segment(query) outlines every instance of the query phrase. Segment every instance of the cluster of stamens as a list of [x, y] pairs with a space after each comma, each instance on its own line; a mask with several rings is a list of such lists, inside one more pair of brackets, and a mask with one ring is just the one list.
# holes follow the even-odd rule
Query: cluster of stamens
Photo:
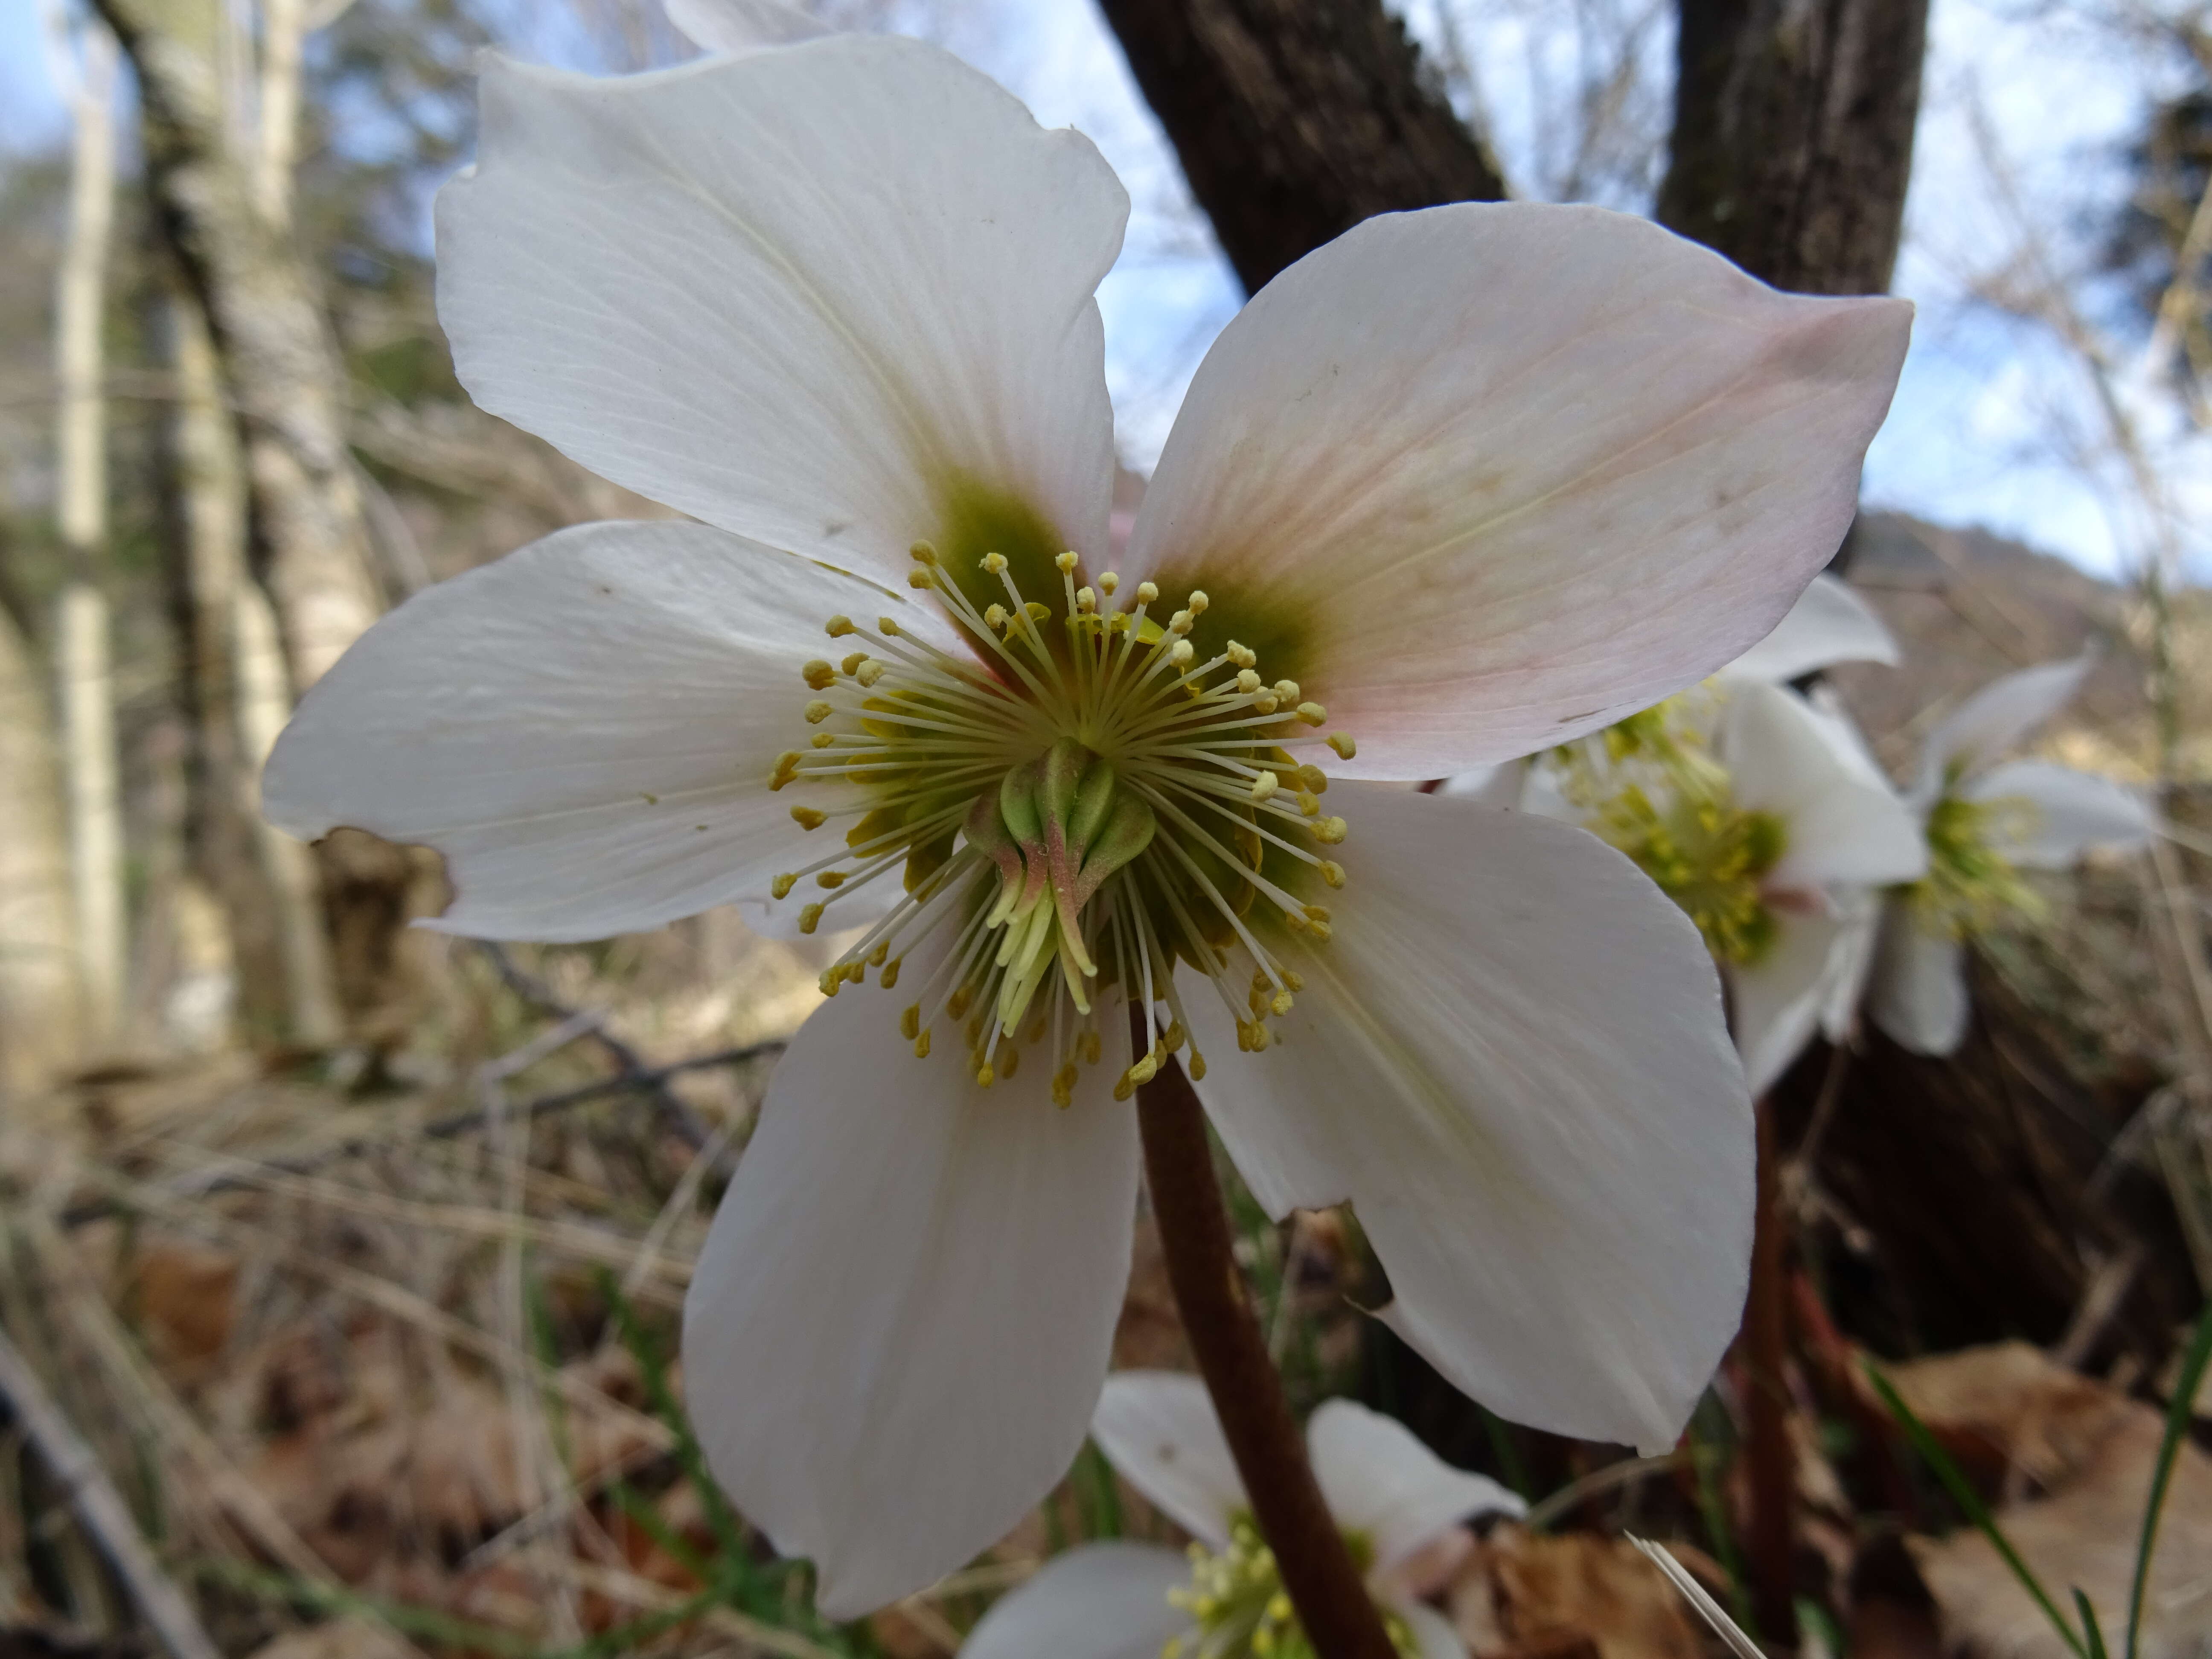
[[2001, 838], [2021, 838], [2033, 827], [2034, 804], [2019, 799], [1972, 799], [1957, 792], [1960, 779], [1954, 775], [1930, 810], [1924, 829], [1929, 860], [1926, 876], [1904, 890], [1921, 925], [1932, 933], [1955, 939], [1985, 933], [2013, 915], [2038, 919], [2045, 912], [2043, 900], [1995, 846]]
[[[1189, 1586], [1168, 1592], [1169, 1603], [1190, 1616], [1195, 1627], [1190, 1635], [1172, 1638], [1163, 1647], [1163, 1659], [1315, 1659], [1315, 1649], [1296, 1616], [1274, 1557], [1251, 1516], [1242, 1514], [1231, 1521], [1229, 1540], [1218, 1553], [1193, 1543], [1188, 1549], [1193, 1571]], [[1409, 1626], [1387, 1608], [1378, 1608], [1392, 1646], [1399, 1654], [1412, 1656], [1419, 1651]], [[1372, 1550], [1362, 1536], [1347, 1533], [1346, 1541], [1360, 1569], [1368, 1566]]]
[[[941, 1019], [959, 1024], [979, 1084], [1015, 1074], [1024, 1048], [1049, 1043], [1054, 1098], [1069, 1104], [1081, 1062], [1097, 1064], [1108, 1047], [1098, 1024], [1100, 988], [1114, 985], [1141, 1014], [1145, 1040], [1115, 1085], [1123, 1099], [1191, 1039], [1175, 964], [1195, 966], [1229, 1005], [1242, 1049], [1261, 1050], [1302, 986], [1261, 905], [1308, 945], [1330, 938], [1330, 912], [1304, 896], [1346, 880], [1327, 850], [1345, 839], [1346, 822], [1322, 811], [1327, 775], [1294, 752], [1324, 746], [1351, 758], [1349, 737], [1313, 735], [1328, 714], [1291, 680], [1262, 681], [1255, 653], [1232, 641], [1201, 661], [1189, 636], [1210, 600], [1197, 590], [1164, 623], [1154, 618], [1158, 587], [1140, 581], [1125, 608], [1112, 572], [1079, 587], [1075, 553], [1059, 555], [1060, 607], [1024, 596], [1004, 556], [987, 553], [979, 566], [1005, 597], [978, 607], [926, 542], [915, 544], [911, 585], [933, 593], [975, 647], [973, 656], [944, 649], [885, 616], [871, 630], [840, 616], [825, 630], [856, 648], [805, 665], [810, 744], [779, 757], [769, 787], [836, 786], [832, 799], [794, 805], [791, 816], [809, 831], [844, 822], [843, 849], [775, 879], [779, 900], [809, 879], [818, 893], [801, 906], [799, 930], [811, 934], [855, 893], [898, 871], [905, 893], [821, 979], [830, 996], [876, 969], [881, 987], [897, 987], [903, 961], [927, 941], [929, 968], [901, 1017], [901, 1030], [924, 1057]], [[1206, 1062], [1193, 1044], [1188, 1066], [1202, 1078]]]

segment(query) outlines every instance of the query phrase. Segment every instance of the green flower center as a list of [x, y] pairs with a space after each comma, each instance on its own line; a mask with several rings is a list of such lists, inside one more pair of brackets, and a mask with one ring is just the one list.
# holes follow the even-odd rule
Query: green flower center
[[[1170, 1603], [1190, 1616], [1196, 1628], [1190, 1635], [1171, 1638], [1164, 1647], [1161, 1659], [1317, 1659], [1315, 1649], [1298, 1622], [1273, 1553], [1249, 1514], [1232, 1519], [1229, 1540], [1222, 1549], [1212, 1553], [1194, 1543], [1189, 1549], [1193, 1573], [1188, 1587], [1169, 1592]], [[1419, 1650], [1409, 1626], [1387, 1608], [1377, 1607], [1394, 1649], [1407, 1659], [1416, 1659]], [[1357, 1566], [1363, 1573], [1372, 1565], [1372, 1547], [1363, 1534], [1347, 1532], [1344, 1538]]]
[[1686, 786], [1664, 791], [1656, 804], [1640, 785], [1630, 784], [1602, 805], [1591, 828], [1630, 858], [1695, 922], [1715, 957], [1738, 967], [1755, 963], [1772, 947], [1778, 925], [1767, 901], [1765, 880], [1786, 850], [1786, 825], [1776, 814], [1735, 806], [1725, 783]]
[[1327, 851], [1346, 837], [1346, 822], [1322, 811], [1328, 776], [1304, 755], [1324, 747], [1351, 758], [1351, 738], [1314, 735], [1328, 717], [1290, 680], [1263, 681], [1255, 653], [1232, 641], [1201, 661], [1188, 635], [1211, 600], [1196, 590], [1164, 623], [1153, 615], [1159, 591], [1145, 581], [1123, 608], [1112, 573], [1079, 586], [1078, 555], [1059, 555], [1057, 605], [1024, 595], [1005, 556], [986, 553], [978, 568], [1005, 596], [979, 606], [926, 543], [915, 544], [912, 586], [933, 592], [975, 646], [975, 658], [956, 656], [882, 617], [871, 637], [847, 617], [830, 619], [828, 635], [868, 647], [807, 664], [809, 746], [780, 757], [769, 787], [800, 786], [810, 797], [791, 812], [810, 831], [844, 820], [844, 848], [775, 880], [779, 900], [809, 877], [822, 894], [802, 905], [799, 930], [812, 933], [842, 899], [896, 870], [906, 896], [821, 979], [830, 996], [878, 968], [882, 987], [896, 986], [904, 957], [926, 939], [943, 943], [901, 1026], [924, 1057], [940, 1020], [959, 1027], [978, 1083], [1014, 1074], [1025, 1048], [1048, 1047], [1054, 1099], [1070, 1103], [1079, 1062], [1099, 1060], [1098, 992], [1115, 986], [1144, 1011], [1151, 1045], [1121, 1075], [1116, 1097], [1124, 1098], [1189, 1038], [1174, 966], [1193, 964], [1228, 1002], [1243, 1049], [1268, 1046], [1267, 1019], [1288, 1012], [1302, 981], [1281, 957], [1282, 929], [1316, 944], [1330, 937], [1330, 913], [1311, 896], [1346, 879]]
[[2011, 915], [2039, 918], [2045, 912], [2044, 902], [1994, 846], [2002, 832], [2015, 835], [2030, 828], [2036, 808], [2028, 801], [2009, 798], [1974, 801], [1955, 792], [1956, 777], [1929, 811], [1924, 829], [1929, 860], [1927, 875], [1902, 890], [1920, 925], [1931, 933], [1956, 939], [1986, 932]]

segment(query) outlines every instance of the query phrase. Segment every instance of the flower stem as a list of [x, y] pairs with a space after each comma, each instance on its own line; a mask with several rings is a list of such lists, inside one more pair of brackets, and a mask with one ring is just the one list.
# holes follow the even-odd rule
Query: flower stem
[[1742, 1339], [1746, 1373], [1753, 1599], [1759, 1634], [1771, 1643], [1794, 1649], [1798, 1639], [1794, 1604], [1794, 1455], [1788, 1431], [1785, 1223], [1779, 1200], [1779, 1167], [1771, 1100], [1763, 1097], [1756, 1104], [1757, 1173], [1754, 1244]]
[[1171, 1058], [1138, 1092], [1138, 1112], [1152, 1202], [1177, 1306], [1261, 1530], [1274, 1553], [1281, 1580], [1320, 1659], [1396, 1659], [1393, 1645], [1321, 1492], [1233, 1255], [1230, 1223], [1215, 1175], [1203, 1112], [1178, 1060]]

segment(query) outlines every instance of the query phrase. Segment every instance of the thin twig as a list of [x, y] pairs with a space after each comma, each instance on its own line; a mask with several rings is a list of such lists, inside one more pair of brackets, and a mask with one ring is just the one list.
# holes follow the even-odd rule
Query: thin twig
[[162, 1570], [142, 1535], [126, 1504], [98, 1459], [3, 1332], [0, 1334], [0, 1399], [49, 1468], [83, 1527], [100, 1548], [137, 1609], [173, 1659], [222, 1659], [187, 1598]]
[[1680, 1449], [1658, 1456], [1626, 1458], [1601, 1467], [1568, 1483], [1529, 1508], [1522, 1523], [1530, 1532], [1540, 1532], [1586, 1501], [1656, 1475], [1680, 1468], [1688, 1459], [1687, 1449]]
[[1395, 1659], [1395, 1650], [1312, 1473], [1306, 1451], [1236, 1264], [1230, 1224], [1214, 1170], [1204, 1115], [1178, 1060], [1172, 1059], [1138, 1091], [1138, 1113], [1152, 1202], [1178, 1310], [1257, 1522], [1274, 1555], [1285, 1589], [1314, 1650], [1332, 1659]]

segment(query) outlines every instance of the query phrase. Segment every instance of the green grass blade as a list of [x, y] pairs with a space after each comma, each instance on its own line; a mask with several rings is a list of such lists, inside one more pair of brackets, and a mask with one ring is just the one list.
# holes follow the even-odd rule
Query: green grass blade
[[2177, 1377], [2140, 1536], [2131, 1589], [2124, 1648], [2125, 1659], [2136, 1659], [2141, 1620], [2160, 1518], [2172, 1475], [2208, 1365], [2212, 1364], [2212, 1306], [2208, 1306], [2198, 1323]]
[[2084, 1592], [2075, 1586], [2071, 1594], [2086, 1636], [2090, 1659], [2109, 1659], [2101, 1629], [2091, 1603]]
[[[1886, 1378], [1871, 1363], [1865, 1364], [1865, 1373], [1888, 1410], [1949, 1493], [2032, 1596], [2077, 1659], [2101, 1659], [2101, 1654], [2093, 1656], [2081, 1632], [2075, 1631], [2012, 1546], [1966, 1477]], [[2100, 1633], [2091, 1637], [2101, 1647]]]

